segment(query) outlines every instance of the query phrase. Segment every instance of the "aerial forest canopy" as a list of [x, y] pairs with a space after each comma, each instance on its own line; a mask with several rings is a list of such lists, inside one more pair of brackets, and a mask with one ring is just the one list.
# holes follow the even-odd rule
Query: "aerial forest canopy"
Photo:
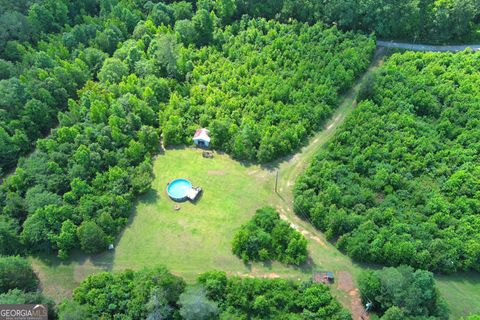
[[318, 129], [338, 103], [338, 93], [346, 90], [358, 75], [367, 68], [374, 49], [374, 41], [367, 37], [352, 33], [343, 33], [334, 28], [327, 29], [321, 24], [310, 25], [294, 22], [287, 24], [262, 20], [243, 20], [217, 33], [219, 46], [206, 47], [194, 52], [195, 56], [193, 62], [195, 67], [189, 76], [190, 81], [185, 87], [190, 93], [184, 97], [176, 93], [171, 96], [169, 103], [162, 107], [161, 118], [165, 145], [182, 144], [189, 141], [199, 126], [211, 129], [213, 147], [228, 152], [238, 159], [266, 162], [290, 153], [303, 144], [308, 136]]
[[404, 53], [391, 56], [380, 70], [361, 90], [359, 99], [362, 100], [326, 149], [322, 150], [311, 165], [296, 183], [294, 210], [301, 216], [308, 219], [331, 239], [336, 240], [338, 247], [357, 260], [393, 265], [407, 264], [414, 267], [445, 273], [471, 269], [480, 271], [480, 215], [480, 147], [480, 53], [465, 52], [461, 53]]
[[[76, 64], [93, 72], [77, 83], [85, 83], [81, 90], [71, 89], [72, 95], [64, 94], [62, 99], [68, 100], [68, 111], [58, 113], [59, 124], [48, 137], [37, 141], [35, 152], [20, 161], [14, 173], [5, 178], [0, 188], [0, 235], [0, 252], [6, 254], [23, 253], [25, 248], [31, 251], [58, 251], [59, 257], [66, 258], [72, 249], [79, 248], [88, 254], [105, 250], [127, 223], [135, 197], [149, 189], [152, 178], [151, 157], [157, 153], [162, 136], [165, 144], [189, 142], [195, 128], [204, 125], [211, 127], [213, 144], [243, 159], [267, 161], [293, 150], [330, 115], [337, 102], [337, 93], [351, 85], [355, 77], [366, 68], [374, 48], [374, 40], [362, 35], [341, 32], [334, 28], [326, 28], [319, 23], [313, 26], [293, 21], [287, 24], [259, 19], [245, 18], [223, 28], [225, 18], [200, 8], [194, 13], [191, 3], [185, 2], [137, 6], [128, 1], [100, 9], [100, 16], [105, 15], [107, 30], [120, 21], [127, 23], [121, 30], [126, 30], [115, 44], [119, 48], [100, 47], [96, 39], [104, 39], [100, 34], [86, 43], [73, 41], [80, 30], [62, 35], [62, 43], [72, 43]], [[64, 51], [67, 58], [70, 50], [45, 43], [46, 52], [54, 56], [42, 56], [41, 62], [56, 61], [54, 53]], [[24, 67], [26, 73], [32, 70], [49, 79], [46, 71]], [[65, 75], [59, 83], [68, 84], [74, 75]], [[41, 86], [51, 81], [38, 81]], [[53, 118], [58, 110], [50, 112]], [[226, 94], [217, 89], [222, 86]]]
[[269, 279], [232, 277], [227, 279], [225, 272], [217, 271], [210, 271], [199, 276], [198, 281], [206, 293], [206, 297], [217, 304], [221, 319], [310, 319], [352, 320], [351, 316], [331, 294], [328, 286], [310, 281], [301, 282], [282, 279]]
[[408, 266], [403, 265], [396, 268], [392, 267], [374, 271], [363, 271], [360, 275], [358, 280], [362, 298], [365, 303], [372, 303], [374, 311], [382, 315], [381, 320], [406, 319], [412, 320], [433, 319], [444, 320], [449, 319], [449, 310], [445, 301], [440, 295], [432, 273], [424, 270], [415, 270]]
[[[417, 40], [438, 43], [478, 40], [480, 0], [412, 1], [387, 1], [329, 0], [324, 2], [304, 0], [273, 0], [261, 1], [231, 0], [169, 1], [162, 2], [115, 0], [68, 1], [64, 0], [23, 0], [15, 1], [1, 0], [0, 5], [0, 133], [0, 169], [6, 172], [15, 166], [19, 157], [26, 155], [32, 150], [37, 139], [45, 136], [56, 123], [58, 113], [67, 109], [67, 99], [77, 99], [76, 91], [82, 87], [87, 80], [94, 79], [104, 59], [115, 51], [120, 43], [130, 38], [135, 27], [140, 21], [150, 19], [154, 24], [175, 27], [181, 41], [187, 44], [205, 45], [211, 41], [214, 24], [225, 27], [245, 15], [288, 22], [292, 19], [312, 25], [320, 21], [328, 26], [333, 24], [343, 31], [356, 30], [368, 33], [374, 32], [378, 38]], [[239, 72], [230, 71], [230, 76], [241, 76], [241, 72], [258, 72], [259, 82], [272, 71], [256, 65], [285, 52], [296, 42], [293, 37], [288, 44], [278, 49], [274, 43], [270, 50], [281, 49], [270, 53], [268, 45], [255, 63], [245, 63], [256, 51], [248, 51], [246, 56], [233, 56], [231, 51], [236, 48], [236, 44], [226, 41], [224, 54], [209, 52], [219, 59], [216, 63], [204, 66], [204, 72], [215, 71], [209, 79], [214, 84], [219, 80], [218, 73], [245, 64]], [[287, 105], [298, 102], [299, 97], [289, 96], [288, 82], [285, 78], [279, 89], [266, 96], [276, 102], [281, 101]], [[240, 157], [253, 158], [256, 150], [234, 150], [231, 133], [219, 142], [224, 149], [230, 149]], [[290, 149], [291, 137], [286, 145], [259, 151], [258, 160], [271, 159], [275, 153], [281, 154], [283, 149]], [[230, 85], [224, 97], [245, 104], [249, 112], [255, 112], [255, 105], [247, 104], [231, 93], [235, 88], [249, 84], [242, 81]], [[257, 91], [255, 86], [247, 91], [251, 95], [258, 95], [257, 101], [265, 97], [265, 91]], [[200, 70], [195, 78], [201, 86], [207, 79], [206, 75]], [[315, 42], [308, 45], [296, 47], [308, 52], [316, 46]], [[304, 57], [288, 57], [294, 65], [304, 61]], [[226, 131], [229, 121], [215, 124]], [[256, 130], [247, 128], [245, 135], [256, 135]], [[224, 58], [232, 59], [221, 69]], [[283, 70], [281, 77], [289, 76], [288, 70]], [[210, 89], [202, 94], [218, 94]], [[209, 18], [210, 13], [214, 14], [215, 22]], [[289, 32], [288, 27], [276, 32]], [[267, 121], [261, 125], [268, 127], [271, 123]], [[201, 13], [193, 20], [194, 12]], [[289, 66], [275, 65], [276, 69]], [[310, 102], [306, 97], [300, 103]], [[174, 117], [172, 126], [179, 121]], [[193, 104], [202, 102], [189, 100]], [[252, 47], [260, 44], [251, 42]], [[300, 67], [308, 69], [308, 65]]]
[[37, 139], [43, 137], [58, 123], [57, 118], [59, 112], [68, 109], [68, 99], [78, 99], [77, 91], [83, 87], [87, 80], [96, 79], [96, 74], [107, 56], [114, 52], [118, 44], [130, 36], [137, 22], [146, 15], [125, 1], [101, 6], [97, 1], [67, 1], [48, 0], [44, 1], [2, 1], [0, 7], [0, 167], [3, 172], [10, 170], [17, 164], [17, 160], [31, 151]]
[[65, 301], [59, 307], [60, 318], [67, 319], [71, 317], [79, 319], [179, 319], [178, 300], [186, 285], [183, 279], [173, 275], [165, 267], [158, 267], [153, 269], [144, 269], [136, 272], [129, 270], [119, 273], [103, 272], [94, 274], [85, 279], [73, 292], [73, 300]]

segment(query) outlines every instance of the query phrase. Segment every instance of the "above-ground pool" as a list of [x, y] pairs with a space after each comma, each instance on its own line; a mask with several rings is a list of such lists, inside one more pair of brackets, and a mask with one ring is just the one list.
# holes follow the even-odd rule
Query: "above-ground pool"
[[192, 190], [192, 185], [189, 180], [183, 179], [175, 179], [170, 182], [167, 187], [167, 192], [170, 198], [171, 198], [176, 201], [183, 201], [187, 199], [187, 193], [191, 188]]

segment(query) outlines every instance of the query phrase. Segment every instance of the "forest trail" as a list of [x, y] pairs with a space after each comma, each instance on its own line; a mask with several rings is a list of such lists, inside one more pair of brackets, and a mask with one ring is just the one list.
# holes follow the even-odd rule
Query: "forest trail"
[[377, 43], [377, 47], [391, 48], [402, 49], [417, 51], [440, 52], [457, 52], [462, 51], [468, 48], [472, 49], [472, 50], [476, 51], [480, 50], [480, 44], [453, 45], [434, 45], [418, 44], [406, 43], [390, 41], [382, 41], [378, 40]]
[[287, 161], [284, 160], [278, 164], [278, 169], [280, 173], [281, 181], [279, 185], [279, 189], [282, 196], [286, 193], [291, 193], [297, 177], [303, 172], [306, 167], [313, 159], [318, 152], [333, 136], [336, 131], [344, 122], [347, 116], [356, 106], [356, 97], [362, 85], [366, 80], [370, 74], [377, 70], [383, 63], [386, 52], [385, 48], [379, 47], [375, 53], [371, 65], [349, 90], [340, 97], [341, 103], [330, 118], [324, 125], [324, 129], [316, 134], [305, 147]]
[[[356, 105], [356, 97], [362, 85], [371, 73], [375, 72], [382, 64], [390, 48], [396, 48], [419, 51], [442, 52], [452, 52], [461, 51], [470, 48], [474, 50], [480, 50], [480, 45], [444, 46], [436, 46], [378, 41], [376, 53], [370, 66], [362, 77], [358, 79], [352, 88], [343, 95], [340, 105], [328, 121], [324, 124], [324, 129], [316, 134], [305, 147], [293, 156], [270, 164], [270, 171], [278, 170], [279, 174], [278, 186], [275, 199], [275, 206], [279, 212], [282, 219], [286, 221], [309, 240], [310, 245], [322, 246], [322, 254], [329, 254], [324, 259], [336, 259], [337, 253], [343, 257], [339, 260], [335, 260], [339, 268], [334, 270], [338, 284], [332, 288], [332, 292], [352, 314], [354, 320], [367, 319], [368, 315], [365, 315], [359, 292], [354, 280], [355, 273], [359, 270], [358, 266], [353, 265], [350, 259], [339, 252], [337, 248], [327, 240], [322, 232], [316, 229], [306, 215], [301, 218], [293, 211], [293, 193], [296, 180], [312, 161], [317, 153], [331, 140], [338, 128], [342, 126], [347, 116], [352, 112]], [[332, 265], [319, 263], [323, 267]], [[314, 257], [315, 264], [319, 257]]]
[[[324, 129], [311, 138], [309, 144], [302, 148], [300, 152], [291, 157], [272, 163], [269, 167], [271, 171], [278, 170], [279, 178], [277, 191], [274, 199], [276, 208], [279, 212], [282, 219], [286, 221], [295, 229], [303, 234], [312, 244], [321, 246], [323, 250], [334, 256], [338, 253], [338, 249], [326, 240], [325, 235], [320, 231], [316, 229], [306, 215], [302, 219], [293, 211], [293, 194], [295, 182], [297, 178], [306, 168], [311, 162], [320, 149], [324, 147], [331, 139], [339, 127], [343, 125], [346, 118], [353, 110], [356, 105], [356, 97], [362, 85], [371, 73], [376, 71], [382, 64], [387, 50], [385, 48], [379, 47], [375, 53], [373, 60], [370, 66], [366, 71], [346, 93], [341, 98], [341, 103], [329, 120], [324, 125]], [[359, 291], [352, 276], [350, 262], [342, 263], [339, 270], [335, 270], [338, 283], [333, 292], [346, 308], [348, 308], [352, 314], [354, 320], [367, 319], [364, 310], [360, 297]], [[350, 259], [345, 257], [346, 261]]]
[[343, 292], [347, 293], [348, 299], [350, 300], [350, 304], [349, 308], [351, 312], [354, 319], [369, 320], [369, 315], [366, 313], [362, 303], [359, 289], [355, 285], [355, 281], [354, 281], [351, 273], [346, 271], [339, 271], [337, 274], [337, 288]]

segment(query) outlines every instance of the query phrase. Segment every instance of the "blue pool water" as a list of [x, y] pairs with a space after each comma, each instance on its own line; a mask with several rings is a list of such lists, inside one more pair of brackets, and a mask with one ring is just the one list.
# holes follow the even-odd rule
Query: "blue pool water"
[[167, 188], [167, 192], [170, 197], [174, 200], [180, 201], [186, 199], [187, 191], [191, 189], [192, 188], [192, 184], [188, 180], [184, 179], [176, 179], [172, 181], [171, 181]]

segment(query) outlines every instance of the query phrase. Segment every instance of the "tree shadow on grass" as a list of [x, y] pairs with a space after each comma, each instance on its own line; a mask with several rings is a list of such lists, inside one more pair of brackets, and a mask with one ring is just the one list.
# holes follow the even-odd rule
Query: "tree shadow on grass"
[[453, 281], [471, 284], [472, 285], [480, 285], [480, 273], [474, 272], [475, 271], [471, 271], [469, 272], [461, 272], [454, 274], [448, 275], [444, 275], [436, 274], [435, 277], [436, 278], [440, 280], [447, 281]]
[[318, 267], [313, 260], [312, 257], [308, 256], [306, 261], [303, 263], [297, 266], [298, 265], [289, 265], [293, 268], [300, 271], [305, 274], [311, 273], [318, 268]]
[[[138, 213], [137, 209], [140, 204], [148, 204], [146, 205], [154, 204], [160, 201], [161, 197], [156, 189], [151, 188], [141, 195], [137, 197], [137, 199], [131, 208], [127, 223], [121, 230], [114, 240], [114, 248], [117, 247], [126, 230], [131, 226], [134, 220]], [[110, 251], [113, 259], [114, 253], [115, 249]], [[165, 196], [166, 198], [166, 193]]]
[[243, 261], [244, 266], [248, 269], [249, 272], [251, 272], [253, 267], [253, 262], [249, 261]]
[[140, 196], [139, 196], [137, 201], [136, 202], [134, 209], [135, 211], [135, 207], [140, 203], [151, 204], [158, 202], [160, 197], [157, 191], [157, 190], [150, 188], [152, 189], [150, 189]]
[[[311, 273], [318, 268], [317, 267], [317, 266], [311, 257], [309, 256], [305, 262], [299, 265], [287, 264], [279, 262], [279, 263], [295, 270], [297, 270], [305, 274], [307, 274]], [[262, 266], [270, 271], [275, 271], [274, 268], [273, 263], [277, 261], [275, 260], [266, 260], [262, 261], [246, 261], [248, 262], [243, 261], [244, 266], [248, 269], [249, 273], [250, 272], [254, 269], [253, 268], [254, 263], [260, 263]]]
[[55, 252], [38, 253], [30, 255], [34, 258], [40, 260], [44, 264], [50, 268], [56, 268], [64, 266], [68, 266], [83, 267], [87, 267], [86, 270], [99, 269], [99, 271], [111, 271], [113, 266], [114, 252], [106, 249], [104, 252], [93, 254], [88, 254], [83, 252], [78, 249], [73, 250], [70, 254], [69, 258], [63, 260], [57, 257]]
[[263, 261], [262, 264], [264, 267], [270, 270], [272, 269], [272, 261], [270, 260], [265, 260], [267, 261]]

